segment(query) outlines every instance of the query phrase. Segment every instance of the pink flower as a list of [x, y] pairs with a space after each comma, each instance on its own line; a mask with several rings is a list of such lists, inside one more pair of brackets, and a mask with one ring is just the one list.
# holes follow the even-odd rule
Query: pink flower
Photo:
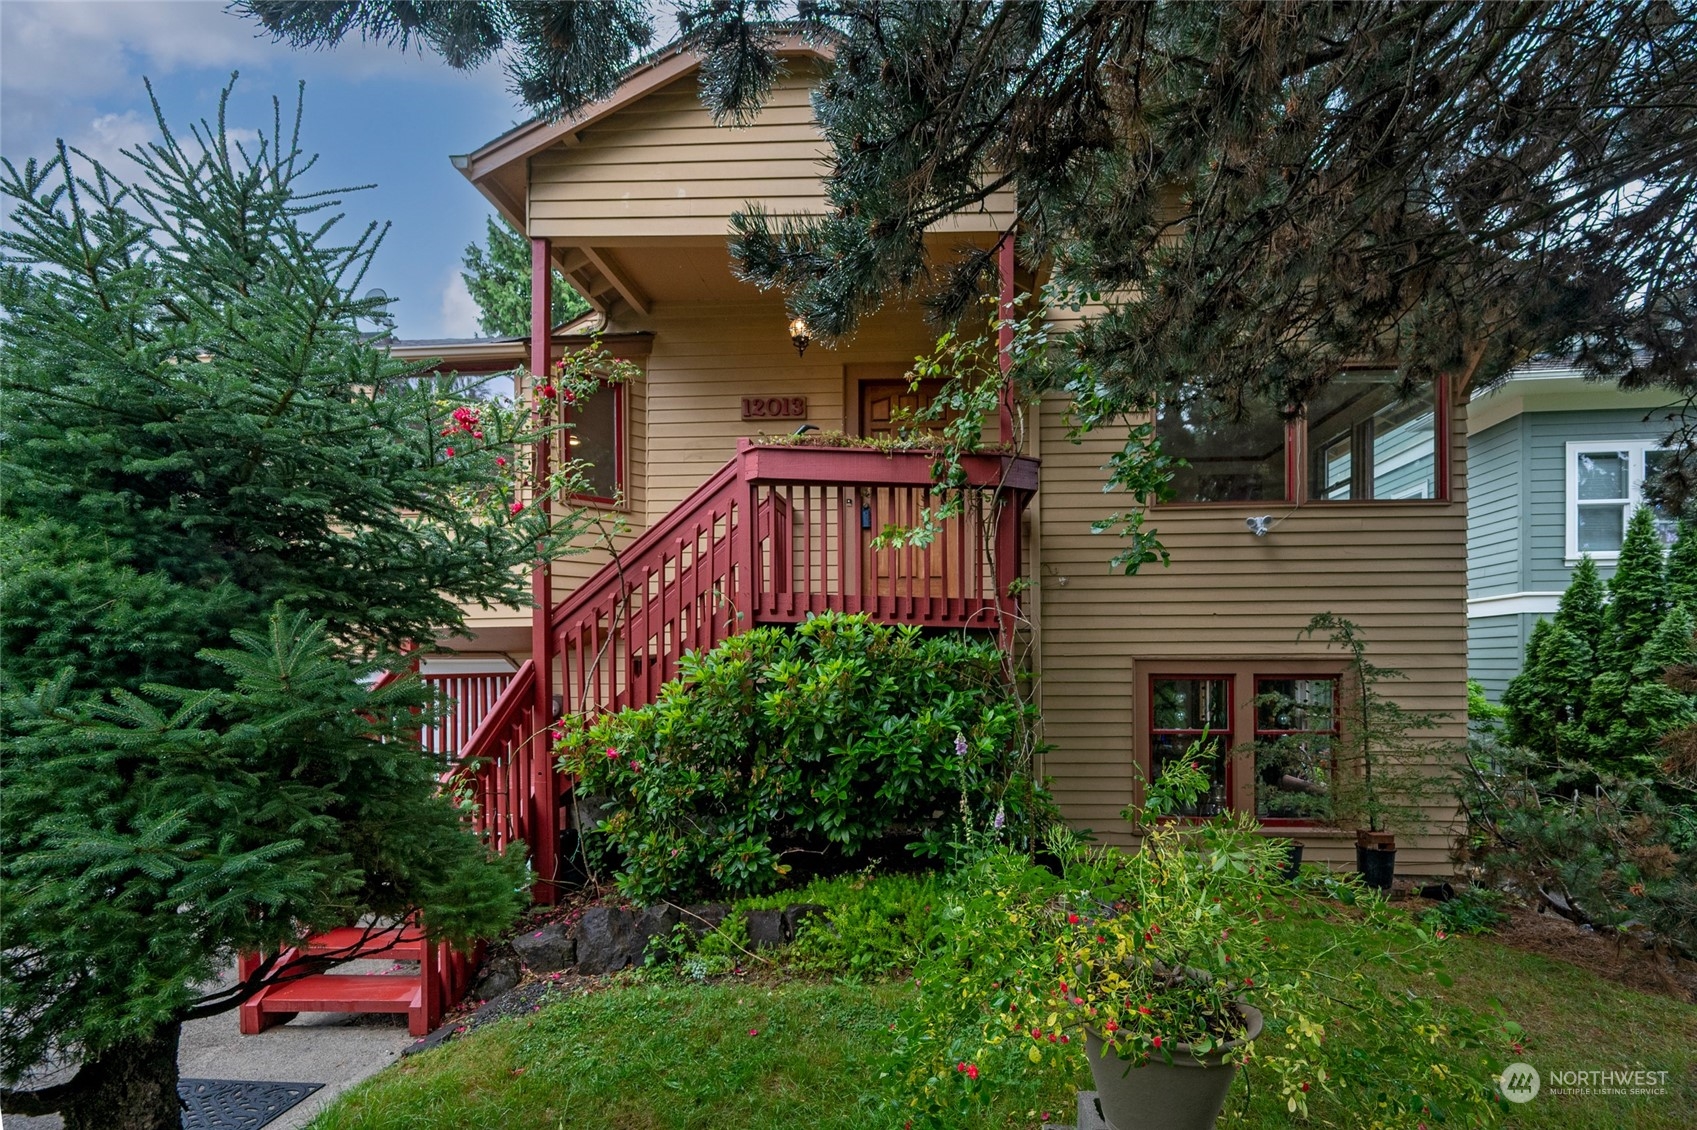
[[483, 433], [481, 430], [477, 430], [472, 433], [474, 438], [479, 439], [483, 439]]
[[505, 467], [507, 464], [507, 460], [503, 457], [497, 457], [495, 461], [498, 467]]
[[563, 732], [557, 728], [550, 731], [550, 736], [553, 741], [557, 742], [563, 740]]
[[454, 457], [455, 453], [455, 450], [452, 446], [445, 448], [445, 455], [448, 459]]
[[614, 747], [608, 747], [606, 751], [606, 755], [610, 760], [619, 758], [620, 754]]
[[748, 1035], [751, 1037], [755, 1037], [759, 1035], [758, 1029], [750, 1029]]
[[631, 772], [638, 773], [642, 772], [642, 762], [639, 760], [633, 760], [630, 764]]
[[522, 511], [524, 505], [522, 501], [515, 501], [510, 504], [510, 511], [512, 514], [516, 514]]

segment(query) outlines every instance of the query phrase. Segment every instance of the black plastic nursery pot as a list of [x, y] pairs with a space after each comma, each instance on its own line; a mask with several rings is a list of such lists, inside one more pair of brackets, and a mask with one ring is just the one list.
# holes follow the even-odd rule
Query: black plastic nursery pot
[[1357, 868], [1366, 886], [1384, 892], [1390, 891], [1393, 883], [1397, 851], [1394, 836], [1383, 833], [1357, 832], [1356, 858]]
[[1281, 876], [1288, 882], [1296, 882], [1300, 877], [1300, 870], [1304, 853], [1304, 844], [1293, 842], [1286, 847], [1286, 861], [1281, 868]]
[[1111, 1130], [1211, 1130], [1217, 1120], [1239, 1068], [1223, 1064], [1224, 1057], [1260, 1034], [1264, 1023], [1261, 1012], [1240, 1002], [1239, 1009], [1248, 1029], [1243, 1040], [1233, 1041], [1198, 1058], [1185, 1044], [1175, 1046], [1171, 1064], [1157, 1058], [1136, 1066], [1107, 1050], [1096, 1031], [1087, 1031], [1087, 1053], [1102, 1115]]

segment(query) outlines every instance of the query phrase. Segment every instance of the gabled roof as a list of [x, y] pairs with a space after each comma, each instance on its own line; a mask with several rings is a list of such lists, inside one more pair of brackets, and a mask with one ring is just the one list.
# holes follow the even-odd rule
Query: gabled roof
[[[451, 157], [456, 168], [521, 232], [527, 230], [525, 192], [529, 157], [559, 144], [575, 144], [579, 131], [700, 69], [702, 57], [688, 40], [680, 40], [642, 59], [629, 70], [620, 85], [611, 95], [555, 122], [538, 117], [511, 129], [468, 155]], [[781, 58], [830, 59], [834, 53], [830, 45], [817, 43], [791, 31], [777, 35], [774, 51]]]

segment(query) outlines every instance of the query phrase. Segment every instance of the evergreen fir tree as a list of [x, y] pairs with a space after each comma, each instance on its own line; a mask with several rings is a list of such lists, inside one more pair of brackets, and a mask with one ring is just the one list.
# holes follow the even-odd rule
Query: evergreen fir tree
[[1665, 618], [1635, 660], [1623, 700], [1592, 760], [1618, 773], [1654, 777], [1662, 760], [1661, 737], [1697, 721], [1697, 698], [1664, 682], [1664, 674], [1671, 669], [1688, 668], [1697, 662], [1697, 650], [1693, 646], [1694, 622], [1689, 612], [1677, 605]]
[[1584, 734], [1585, 706], [1594, 674], [1593, 656], [1583, 640], [1559, 623], [1540, 619], [1531, 633], [1524, 670], [1511, 681], [1503, 696], [1505, 739], [1514, 745], [1550, 752], [1572, 752], [1575, 736]]
[[[462, 278], [479, 309], [479, 327], [483, 334], [499, 337], [529, 336], [531, 328], [531, 251], [526, 239], [492, 215], [486, 222], [486, 248], [472, 243], [464, 251]], [[554, 271], [551, 293], [551, 326], [557, 327], [588, 312], [590, 305]]]
[[0, 438], [0, 574], [8, 585], [0, 626], [5, 668], [5, 803], [0, 809], [0, 1059], [8, 1082], [49, 1054], [82, 1061], [74, 1079], [41, 1093], [5, 1094], [8, 1113], [62, 1112], [69, 1128], [177, 1126], [176, 1041], [182, 1021], [236, 1006], [259, 982], [206, 994], [207, 978], [238, 951], [276, 949], [306, 931], [417, 911], [432, 935], [456, 939], [493, 932], [519, 909], [522, 860], [495, 860], [458, 822], [415, 738], [422, 688], [406, 679], [373, 693], [362, 684], [371, 657], [464, 625], [459, 603], [524, 604], [523, 565], [557, 536], [535, 506], [512, 504], [521, 414], [490, 403], [468, 404], [372, 350], [356, 324], [376, 307], [354, 297], [379, 235], [370, 229], [344, 240], [327, 211], [336, 197], [303, 191], [298, 107], [291, 132], [281, 119], [243, 154], [230, 143], [222, 113], [184, 139], [170, 132], [136, 153], [143, 176], [125, 185], [97, 166], [91, 180], [75, 180], [63, 149], [45, 164], [5, 165], [0, 190], [12, 203], [0, 288], [6, 430]]
[[1670, 605], [1680, 605], [1697, 616], [1697, 525], [1683, 519], [1678, 525], [1678, 535], [1668, 554], [1666, 565], [1666, 599]]
[[1666, 582], [1662, 544], [1655, 527], [1653, 510], [1646, 506], [1635, 511], [1628, 525], [1615, 573], [1608, 583], [1610, 597], [1600, 667], [1623, 675], [1629, 674], [1642, 648], [1650, 641], [1661, 621], [1666, 605], [1664, 590]]
[[1607, 620], [1606, 588], [1591, 557], [1585, 554], [1574, 569], [1569, 585], [1560, 598], [1554, 620], [1556, 624], [1567, 629], [1585, 646], [1593, 658], [1602, 652]]

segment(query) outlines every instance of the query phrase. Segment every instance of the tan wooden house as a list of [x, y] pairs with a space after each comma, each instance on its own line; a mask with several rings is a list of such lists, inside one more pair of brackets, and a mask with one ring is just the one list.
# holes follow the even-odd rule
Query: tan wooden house
[[[560, 562], [535, 578], [539, 609], [473, 614], [474, 637], [449, 641], [422, 666], [460, 705], [435, 738], [446, 753], [486, 758], [477, 785], [492, 835], [529, 841], [545, 880], [568, 811], [538, 735], [556, 714], [648, 702], [682, 653], [755, 623], [785, 623], [834, 607], [942, 629], [1027, 633], [1049, 750], [1040, 766], [1068, 820], [1112, 842], [1129, 838], [1119, 815], [1148, 769], [1205, 728], [1236, 746], [1306, 725], [1302, 710], [1271, 716], [1257, 698], [1274, 691], [1318, 705], [1337, 693], [1345, 656], [1299, 634], [1315, 612], [1344, 615], [1363, 627], [1375, 662], [1407, 673], [1386, 689], [1406, 708], [1449, 712], [1436, 737], [1465, 738], [1466, 600], [1465, 413], [1446, 387], [1425, 404], [1398, 403], [1381, 373], [1346, 373], [1294, 424], [1272, 416], [1218, 430], [1175, 409], [1156, 418], [1165, 447], [1192, 463], [1152, 519], [1173, 559], [1128, 578], [1108, 568], [1117, 546], [1090, 526], [1113, 509], [1102, 467], [1124, 435], [1069, 441], [1065, 401], [1048, 398], [1030, 411], [1021, 456], [982, 456], [971, 467], [978, 501], [925, 551], [874, 548], [869, 533], [925, 504], [929, 457], [759, 443], [805, 425], [867, 436], [888, 429], [891, 407], [913, 397], [904, 375], [937, 336], [916, 310], [891, 304], [839, 347], [796, 350], [781, 297], [737, 280], [727, 248], [728, 215], [751, 201], [776, 214], [821, 212], [825, 149], [809, 106], [820, 50], [795, 39], [782, 47], [789, 71], [751, 126], [716, 127], [698, 99], [696, 55], [673, 49], [633, 70], [616, 94], [559, 123], [526, 123], [455, 162], [473, 186], [533, 242], [540, 320], [530, 341], [421, 344], [406, 350], [467, 371], [542, 367], [588, 339], [546, 325], [549, 263], [594, 305], [609, 349], [640, 364], [642, 376], [576, 419], [576, 454], [595, 461], [595, 511], [628, 527], [605, 547]], [[1246, 754], [1225, 765], [1212, 804], [1253, 811], [1307, 846], [1309, 860], [1353, 861], [1353, 832], [1286, 819]], [[1402, 840], [1401, 874], [1448, 873], [1452, 809], [1438, 804], [1428, 834]], [[1012, 216], [1012, 196], [944, 225], [931, 239], [994, 247]]]

